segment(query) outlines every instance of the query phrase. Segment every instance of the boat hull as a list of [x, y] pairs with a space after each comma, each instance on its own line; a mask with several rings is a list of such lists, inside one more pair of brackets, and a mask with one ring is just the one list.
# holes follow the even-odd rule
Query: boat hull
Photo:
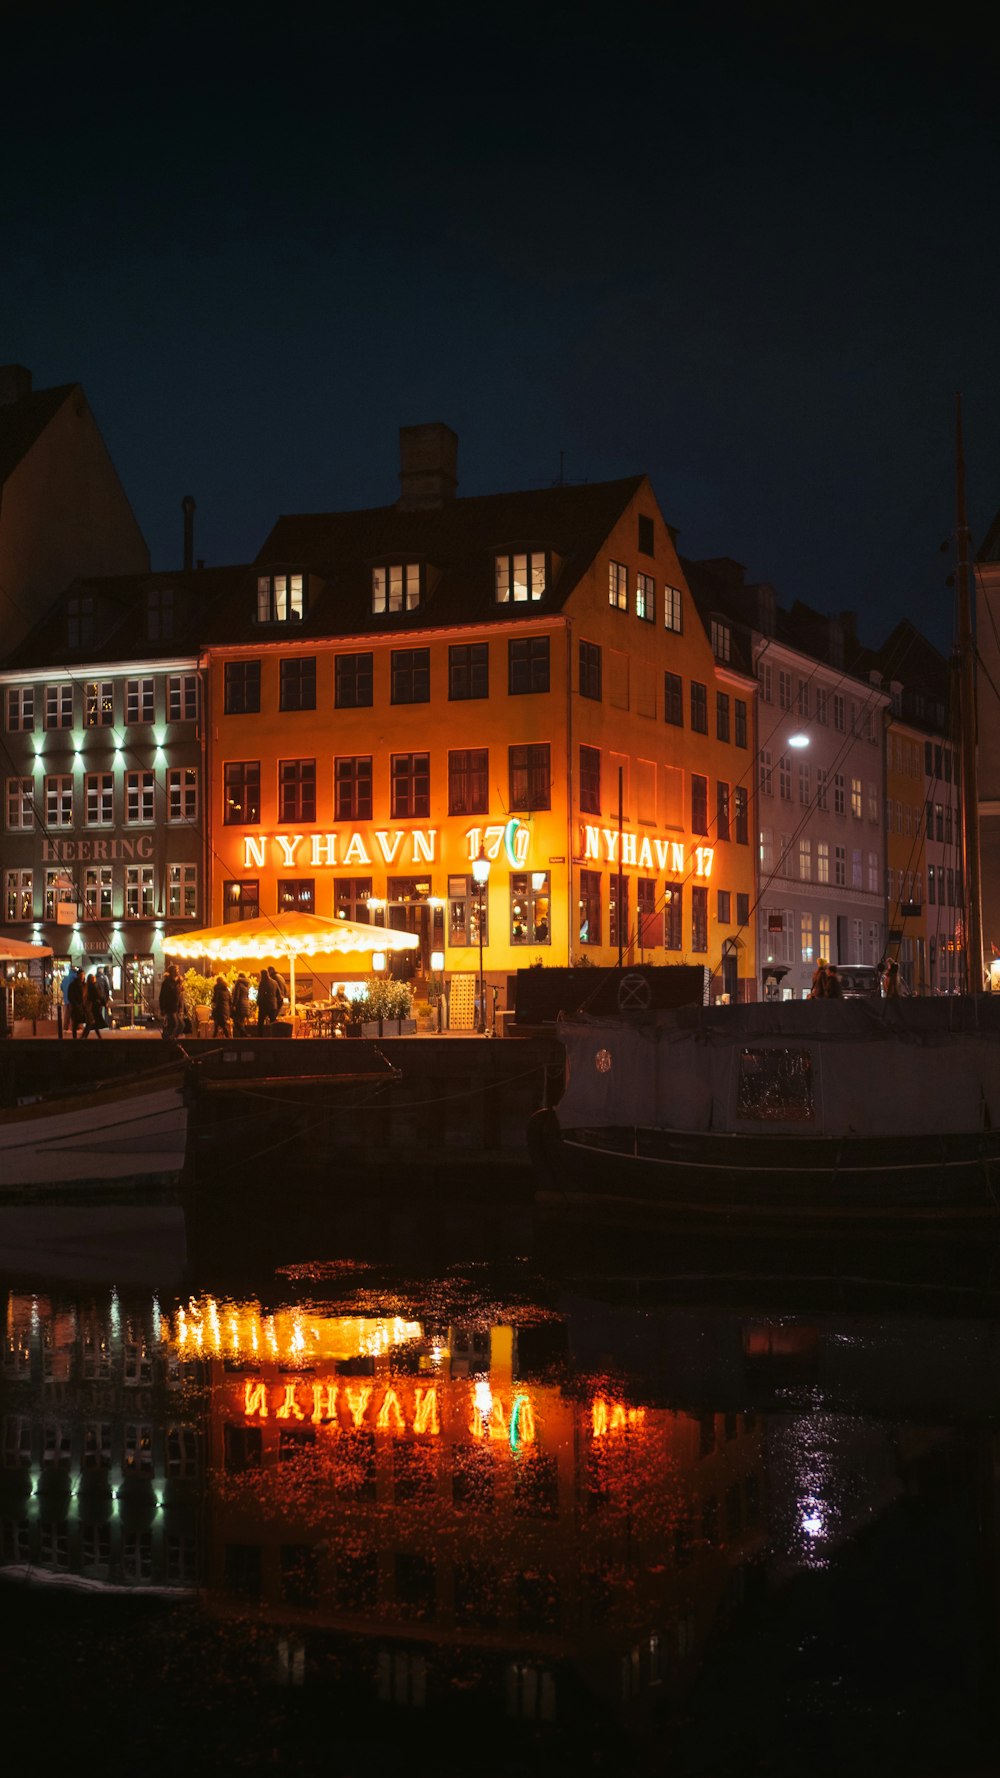
[[75, 1195], [131, 1184], [167, 1185], [178, 1181], [185, 1159], [188, 1117], [183, 1078], [179, 1071], [164, 1082], [133, 1081], [18, 1107], [0, 1114], [0, 1201], [11, 1202], [23, 1195], [49, 1194], [65, 1190]]
[[1000, 1236], [1000, 1132], [987, 1131], [943, 1137], [847, 1137], [836, 1139], [615, 1128], [560, 1131], [553, 1112], [541, 1112], [528, 1131], [541, 1208], [614, 1219], [622, 1216], [701, 1233], [734, 1231], [803, 1236], [856, 1230], [866, 1236], [898, 1239], [902, 1231]]

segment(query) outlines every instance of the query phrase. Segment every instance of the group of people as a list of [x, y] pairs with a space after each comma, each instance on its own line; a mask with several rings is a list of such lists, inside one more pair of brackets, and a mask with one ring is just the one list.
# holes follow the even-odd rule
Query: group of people
[[112, 983], [109, 970], [103, 965], [86, 976], [82, 965], [67, 971], [62, 980], [62, 993], [64, 1016], [70, 1021], [72, 1038], [76, 1039], [81, 1034], [85, 1039], [92, 1031], [99, 1040], [102, 1030], [112, 1028]]
[[[243, 1037], [252, 1026], [252, 1004], [249, 977], [240, 972], [231, 990], [223, 975], [218, 976], [213, 988], [210, 1010], [213, 1037]], [[177, 964], [170, 964], [161, 982], [159, 1004], [164, 1038], [171, 1038], [190, 1032], [192, 1025], [182, 979]], [[284, 980], [272, 965], [261, 971], [256, 987], [257, 1029], [262, 1030], [276, 1022], [289, 996]]]
[[[842, 985], [836, 965], [824, 958], [820, 958], [812, 981], [810, 998], [837, 998], [842, 996]], [[898, 960], [886, 959], [880, 967], [878, 973], [882, 998], [898, 998], [902, 992]]]

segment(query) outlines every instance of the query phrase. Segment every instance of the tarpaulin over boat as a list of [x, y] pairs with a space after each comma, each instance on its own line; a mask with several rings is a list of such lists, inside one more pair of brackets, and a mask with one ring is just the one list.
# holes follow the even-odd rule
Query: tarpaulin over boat
[[1000, 1003], [981, 997], [964, 1000], [789, 1002], [730, 1008], [689, 1008], [630, 1019], [561, 1022], [558, 1033], [567, 1053], [566, 1089], [556, 1111], [563, 1129], [639, 1126], [691, 1131], [726, 1130], [807, 1136], [950, 1134], [1000, 1126]]

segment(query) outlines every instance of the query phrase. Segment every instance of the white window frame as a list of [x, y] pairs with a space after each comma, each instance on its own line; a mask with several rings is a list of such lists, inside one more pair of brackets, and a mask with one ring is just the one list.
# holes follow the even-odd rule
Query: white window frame
[[126, 824], [130, 826], [143, 825], [152, 825], [155, 818], [155, 774], [151, 771], [135, 771], [126, 774], [126, 805], [125, 816]]
[[169, 769], [167, 775], [167, 820], [169, 824], [194, 825], [198, 819], [198, 773], [196, 767], [187, 766]]
[[9, 831], [32, 831], [35, 826], [34, 790], [32, 777], [9, 777], [7, 781], [6, 812], [6, 826]]
[[664, 618], [664, 628], [672, 633], [679, 634], [683, 632], [683, 602], [681, 589], [665, 584], [663, 594]]
[[171, 722], [190, 721], [197, 721], [199, 712], [199, 701], [198, 697], [199, 683], [197, 674], [169, 675], [167, 682], [167, 720]]
[[8, 687], [6, 704], [8, 732], [29, 732], [34, 730], [35, 706], [35, 694], [34, 687], [30, 685], [21, 687]]
[[45, 777], [44, 782], [45, 792], [46, 826], [65, 828], [73, 826], [73, 774], [52, 774]]
[[168, 917], [180, 919], [196, 918], [198, 909], [198, 867], [196, 863], [173, 863], [168, 866]]
[[109, 772], [86, 773], [85, 780], [85, 821], [87, 826], [111, 826], [114, 821], [114, 774]]
[[155, 681], [151, 676], [126, 680], [124, 719], [126, 726], [135, 726], [149, 724], [155, 720]]

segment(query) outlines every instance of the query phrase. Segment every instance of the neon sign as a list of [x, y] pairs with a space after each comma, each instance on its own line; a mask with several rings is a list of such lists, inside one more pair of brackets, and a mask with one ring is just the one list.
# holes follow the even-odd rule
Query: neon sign
[[[438, 828], [380, 830], [350, 830], [269, 835], [264, 833], [243, 835], [243, 870], [265, 869], [270, 861], [287, 869], [306, 866], [316, 869], [383, 864], [387, 867], [417, 867], [438, 862]], [[470, 861], [478, 856], [481, 845], [490, 859], [495, 861], [503, 851], [512, 869], [522, 869], [526, 865], [530, 848], [530, 829], [515, 817], [504, 822], [469, 828], [464, 836], [464, 850]]]
[[[631, 830], [623, 829], [620, 836], [617, 828], [602, 828], [584, 824], [584, 861], [597, 861], [649, 870], [657, 869], [664, 874], [683, 875], [690, 873], [706, 880], [712, 876], [715, 847], [703, 845], [688, 848], [685, 843], [638, 835]], [[619, 861], [619, 837], [621, 841], [621, 856]]]

